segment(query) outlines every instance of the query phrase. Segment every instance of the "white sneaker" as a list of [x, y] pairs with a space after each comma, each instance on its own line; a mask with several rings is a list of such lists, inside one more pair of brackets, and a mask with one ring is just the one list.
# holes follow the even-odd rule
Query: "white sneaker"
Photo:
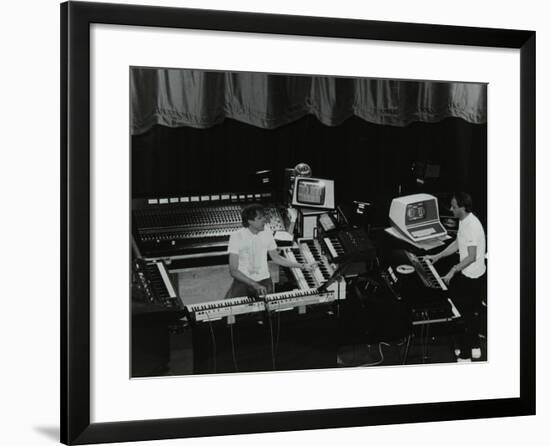
[[481, 357], [481, 349], [479, 348], [472, 348], [471, 353], [472, 359], [480, 359]]
[[471, 358], [463, 358], [457, 357], [456, 359], [458, 363], [465, 362], [471, 362]]

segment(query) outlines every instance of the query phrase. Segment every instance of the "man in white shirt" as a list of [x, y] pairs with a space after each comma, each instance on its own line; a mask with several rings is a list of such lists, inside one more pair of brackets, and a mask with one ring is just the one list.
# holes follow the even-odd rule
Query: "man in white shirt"
[[464, 192], [455, 193], [451, 201], [451, 210], [459, 222], [457, 237], [448, 247], [438, 254], [431, 256], [427, 256], [433, 263], [458, 251], [459, 255], [459, 263], [453, 266], [447, 274], [442, 278], [447, 284], [451, 284], [452, 298], [462, 316], [463, 330], [460, 341], [460, 348], [455, 351], [459, 361], [467, 361], [471, 358], [478, 359], [482, 356], [478, 337], [479, 325], [476, 315], [481, 313], [482, 300], [486, 293], [486, 267], [485, 262], [486, 242], [484, 229], [478, 218], [472, 212], [472, 200], [470, 195]]
[[234, 280], [225, 297], [226, 298], [249, 296], [263, 296], [273, 292], [273, 285], [268, 268], [267, 253], [272, 261], [279, 265], [292, 268], [299, 268], [309, 270], [314, 267], [316, 263], [310, 264], [293, 262], [279, 255], [276, 244], [266, 219], [264, 208], [256, 204], [245, 207], [242, 211], [242, 220], [243, 228], [231, 234], [228, 248], [230, 273]]

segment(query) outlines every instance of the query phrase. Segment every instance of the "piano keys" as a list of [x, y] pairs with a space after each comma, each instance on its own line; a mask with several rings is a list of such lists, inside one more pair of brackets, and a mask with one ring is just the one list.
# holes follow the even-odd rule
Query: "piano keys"
[[170, 279], [164, 263], [161, 261], [155, 261], [149, 262], [140, 260], [134, 262], [134, 273], [143, 292], [149, 302], [159, 304], [168, 309], [181, 309], [183, 306], [176, 292]]
[[336, 263], [341, 263], [353, 259], [373, 260], [375, 256], [375, 250], [368, 236], [363, 228], [344, 228], [323, 234], [322, 239], [331, 260]]
[[[299, 289], [306, 290], [319, 287], [320, 285], [310, 271], [302, 270], [298, 268], [292, 268], [291, 270], [294, 277], [297, 283]], [[306, 263], [305, 258], [301, 251], [299, 247], [293, 248], [286, 248], [283, 252], [285, 257], [289, 260], [293, 262], [302, 263]]]
[[431, 262], [431, 261], [424, 256], [417, 256], [410, 252], [406, 251], [406, 255], [419, 276], [426, 287], [435, 289], [439, 289], [445, 291], [448, 289]]
[[[382, 277], [388, 270], [390, 279], [385, 281], [395, 296], [399, 296], [400, 300], [410, 308], [413, 320], [413, 325], [450, 321], [459, 318], [460, 314], [453, 303], [447, 287], [431, 262], [425, 256], [418, 256], [409, 251], [401, 250], [394, 250], [381, 253], [381, 261], [383, 266]], [[401, 272], [404, 266], [413, 268], [412, 273]]]
[[[326, 256], [322, 254], [322, 249], [318, 241], [314, 239], [298, 239], [297, 246], [290, 248], [283, 248], [281, 254], [293, 262], [304, 263], [317, 263], [311, 271], [303, 270], [296, 268], [289, 269], [299, 289], [304, 290], [318, 289], [323, 286], [332, 278], [337, 268], [329, 262]], [[326, 288], [336, 294], [338, 300], [342, 300], [346, 298], [346, 281], [342, 278], [338, 278]]]
[[297, 308], [299, 313], [304, 313], [307, 306], [313, 305], [330, 303], [335, 301], [337, 297], [334, 290], [328, 290], [324, 292], [319, 292], [315, 289], [310, 289], [308, 290], [293, 290], [288, 292], [284, 292], [268, 294], [265, 299], [266, 310], [271, 311], [282, 311], [291, 310]]
[[[318, 270], [322, 278], [320, 278], [318, 274], [317, 276], [322, 284], [331, 278], [335, 271], [335, 267], [331, 264], [327, 258], [323, 253], [322, 247], [317, 239], [304, 239], [299, 241], [301, 245], [306, 252], [305, 255], [309, 257], [308, 250], [311, 255], [311, 259], [317, 263]], [[303, 244], [307, 245], [307, 249]]]
[[187, 305], [186, 308], [193, 319], [197, 322], [210, 322], [227, 317], [229, 323], [235, 322], [235, 316], [260, 312], [265, 311], [265, 305], [263, 301], [250, 297], [235, 297], [237, 298], [226, 299], [193, 304]]
[[197, 322], [212, 322], [226, 317], [229, 324], [236, 322], [235, 317], [250, 314], [268, 311], [274, 312], [298, 309], [298, 313], [303, 313], [307, 306], [330, 303], [335, 301], [338, 297], [333, 289], [322, 292], [318, 292], [315, 288], [307, 290], [293, 290], [281, 292], [270, 293], [263, 297], [259, 298], [245, 296], [228, 299], [212, 301], [187, 305], [186, 307], [192, 319]]

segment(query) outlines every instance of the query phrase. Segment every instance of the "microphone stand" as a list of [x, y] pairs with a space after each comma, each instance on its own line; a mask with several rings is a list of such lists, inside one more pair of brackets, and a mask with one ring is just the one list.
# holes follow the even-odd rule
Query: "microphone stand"
[[340, 281], [345, 279], [343, 275], [345, 271], [351, 263], [351, 259], [349, 259], [337, 266], [337, 267], [333, 273], [327, 281], [317, 288], [317, 292], [321, 293], [326, 292], [329, 286], [338, 281], [337, 287], [336, 310], [337, 325], [336, 330], [337, 330], [336, 334], [337, 340], [338, 338], [336, 349], [336, 360], [338, 364], [338, 347], [340, 344], [340, 330], [341, 326], [340, 317], [340, 302], [341, 298], [340, 293], [341, 287]]
[[[329, 286], [335, 282], [339, 282], [341, 280], [345, 280], [343, 275], [345, 271], [351, 263], [351, 258], [338, 265], [338, 266], [330, 277], [327, 281], [317, 288], [317, 293], [322, 293], [326, 292]], [[340, 313], [340, 306], [339, 308], [341, 298], [340, 293], [341, 288], [339, 283], [337, 286], [337, 300], [336, 298], [337, 306], [337, 316], [339, 319]]]

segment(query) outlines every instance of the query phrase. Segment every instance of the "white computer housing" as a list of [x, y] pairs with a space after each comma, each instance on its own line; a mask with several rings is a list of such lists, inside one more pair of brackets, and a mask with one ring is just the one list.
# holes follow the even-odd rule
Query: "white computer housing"
[[447, 232], [440, 222], [439, 218], [438, 203], [436, 197], [428, 194], [417, 194], [393, 198], [390, 208], [389, 216], [392, 226], [411, 240], [417, 242], [446, 236]]

